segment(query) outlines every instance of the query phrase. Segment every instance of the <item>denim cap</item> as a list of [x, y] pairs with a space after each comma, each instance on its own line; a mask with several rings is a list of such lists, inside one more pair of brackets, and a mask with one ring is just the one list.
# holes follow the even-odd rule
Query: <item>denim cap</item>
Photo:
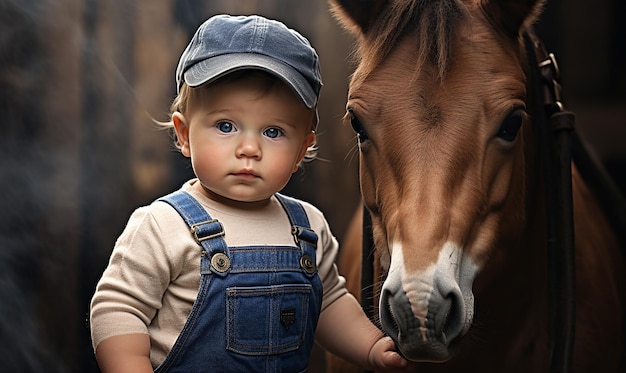
[[280, 22], [259, 16], [241, 16], [217, 15], [210, 18], [201, 25], [182, 54], [176, 72], [177, 91], [185, 81], [190, 87], [197, 87], [211, 82], [231, 72], [247, 69], [258, 69], [275, 75], [290, 86], [298, 95], [307, 108], [316, 108], [319, 94], [322, 85], [318, 55], [306, 38], [294, 30], [290, 29]]

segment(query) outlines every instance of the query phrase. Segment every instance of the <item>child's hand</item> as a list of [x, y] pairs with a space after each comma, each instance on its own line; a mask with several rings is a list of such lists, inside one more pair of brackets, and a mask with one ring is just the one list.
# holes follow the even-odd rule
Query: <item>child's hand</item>
[[396, 352], [395, 344], [390, 337], [383, 337], [377, 341], [371, 349], [369, 355], [369, 363], [372, 369], [377, 372], [415, 372], [415, 363], [408, 361]]

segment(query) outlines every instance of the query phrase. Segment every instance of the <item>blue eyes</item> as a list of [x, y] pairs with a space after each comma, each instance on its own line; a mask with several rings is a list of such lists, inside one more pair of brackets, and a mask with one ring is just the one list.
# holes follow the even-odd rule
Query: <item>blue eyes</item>
[[224, 133], [229, 133], [235, 131], [235, 128], [233, 124], [229, 122], [218, 122], [216, 126], [218, 129], [220, 131]]
[[[269, 127], [262, 132], [263, 136], [272, 139], [276, 139], [285, 135], [283, 130], [277, 127]], [[223, 133], [230, 133], [238, 131], [233, 123], [226, 121], [221, 121], [216, 124], [216, 128]]]
[[269, 138], [275, 139], [283, 135], [283, 131], [277, 128], [274, 127], [266, 129], [263, 133], [263, 135]]

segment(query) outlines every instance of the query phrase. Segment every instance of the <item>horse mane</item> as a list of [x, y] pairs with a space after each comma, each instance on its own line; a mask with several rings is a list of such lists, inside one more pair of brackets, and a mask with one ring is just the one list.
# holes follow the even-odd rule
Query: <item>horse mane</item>
[[441, 76], [445, 73], [450, 55], [452, 37], [456, 31], [456, 27], [464, 17], [468, 16], [468, 12], [464, 4], [458, 0], [398, 0], [390, 2], [387, 8], [372, 25], [364, 36], [364, 42], [360, 43], [358, 53], [363, 71], [366, 75], [370, 72], [387, 57], [401, 38], [408, 34], [412, 33], [418, 46], [419, 53], [416, 62], [416, 69], [421, 68], [425, 63], [430, 62], [436, 64]]

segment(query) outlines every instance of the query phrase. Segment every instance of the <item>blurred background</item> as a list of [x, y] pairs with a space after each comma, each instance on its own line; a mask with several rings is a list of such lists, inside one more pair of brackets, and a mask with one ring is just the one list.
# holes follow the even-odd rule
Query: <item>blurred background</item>
[[[356, 142], [351, 130], [339, 123], [344, 111], [349, 75], [353, 68], [349, 58], [354, 40], [341, 30], [329, 14], [325, 0], [124, 0], [0, 0], [0, 256], [0, 372], [98, 372], [86, 324], [89, 301], [116, 240], [133, 209], [177, 188], [192, 175], [189, 163], [174, 148], [169, 134], [156, 128], [151, 119], [166, 120], [169, 105], [175, 94], [174, 72], [177, 60], [198, 25], [216, 13], [259, 14], [280, 20], [308, 37], [320, 55], [324, 85], [319, 106], [321, 120], [319, 131], [320, 158], [296, 173], [284, 192], [310, 201], [323, 210], [340, 242], [358, 201]], [[626, 184], [626, 41], [626, 3], [622, 0], [550, 0], [538, 26], [539, 34], [560, 62], [566, 106], [577, 114], [577, 125], [624, 191]], [[323, 354], [316, 350], [311, 371], [323, 372]]]

